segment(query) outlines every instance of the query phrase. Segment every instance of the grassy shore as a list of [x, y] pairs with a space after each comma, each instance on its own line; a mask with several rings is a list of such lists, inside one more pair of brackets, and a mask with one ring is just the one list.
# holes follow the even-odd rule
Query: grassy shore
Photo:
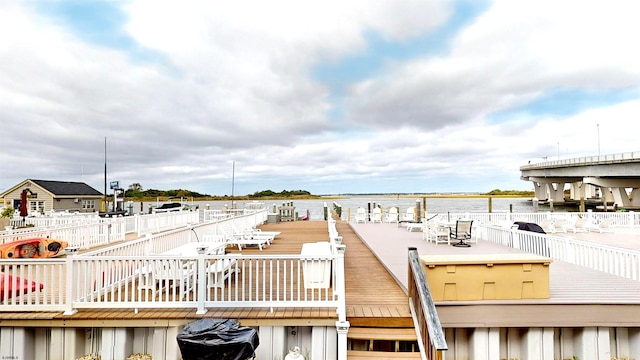
[[[462, 194], [464, 193], [456, 194], [450, 194], [358, 194], [336, 195], [303, 195], [287, 197], [260, 197], [238, 196], [233, 197], [234, 201], [273, 201], [316, 200], [329, 200], [351, 198], [443, 198], [532, 198], [535, 194]], [[126, 198], [125, 201], [144, 202], [165, 202], [169, 201], [170, 197], [144, 197], [142, 198]], [[216, 196], [210, 197], [187, 198], [186, 201], [230, 201], [232, 198], [229, 196]]]

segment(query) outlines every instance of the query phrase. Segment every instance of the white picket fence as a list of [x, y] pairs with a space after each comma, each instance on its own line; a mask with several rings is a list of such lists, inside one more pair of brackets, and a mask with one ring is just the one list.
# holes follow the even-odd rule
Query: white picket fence
[[[126, 234], [135, 233], [139, 236], [149, 233], [164, 231], [199, 222], [199, 212], [185, 211], [177, 211], [166, 213], [136, 215], [124, 217], [102, 218], [96, 215], [92, 216], [85, 215], [81, 216], [70, 215], [48, 218], [49, 217], [26, 218], [27, 224], [33, 222], [34, 226], [30, 227], [0, 231], [0, 244], [6, 243], [28, 238], [42, 237], [67, 241], [70, 247], [85, 249], [111, 244], [125, 240]], [[62, 218], [66, 221], [58, 221]]]
[[488, 241], [522, 250], [528, 252], [570, 263], [634, 280], [640, 280], [640, 252], [628, 249], [615, 247], [563, 237], [495, 226], [489, 225], [480, 225], [474, 228], [475, 235], [478, 239]]
[[640, 226], [640, 212], [631, 211], [627, 212], [552, 212], [521, 213], [502, 212], [484, 213], [473, 213], [469, 212], [465, 213], [426, 214], [425, 218], [437, 215], [442, 218], [451, 221], [458, 219], [472, 219], [475, 223], [500, 225], [511, 222], [520, 221], [529, 222], [539, 224], [546, 219], [553, 219], [586, 218], [595, 224], [601, 222], [606, 219], [612, 219], [616, 227], [627, 227]]
[[[335, 230], [327, 237], [333, 251], [323, 254], [270, 255], [206, 255], [203, 251], [196, 256], [161, 255], [166, 251], [191, 242], [202, 242], [206, 234], [216, 234], [221, 223], [208, 222], [154, 234], [82, 254], [70, 253], [65, 259], [0, 260], [0, 265], [4, 270], [0, 276], [5, 285], [11, 283], [12, 287], [5, 286], [0, 296], [0, 311], [64, 311], [67, 315], [84, 308], [195, 308], [202, 314], [207, 308], [222, 307], [334, 307], [339, 314], [345, 314], [344, 291], [344, 246], [333, 240], [340, 238]], [[248, 213], [225, 221], [256, 225], [265, 222], [267, 210]], [[331, 276], [326, 286], [308, 286], [308, 279], [328, 271], [324, 276]], [[225, 269], [226, 275], [211, 271], [211, 264], [223, 261], [231, 265]]]

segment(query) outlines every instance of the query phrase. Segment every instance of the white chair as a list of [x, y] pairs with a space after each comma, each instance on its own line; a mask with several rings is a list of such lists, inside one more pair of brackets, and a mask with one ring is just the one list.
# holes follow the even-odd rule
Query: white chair
[[551, 229], [552, 234], [553, 233], [560, 232], [566, 233], [567, 231], [567, 220], [562, 218], [555, 220]]
[[589, 220], [585, 218], [576, 218], [576, 219], [566, 226], [567, 231], [570, 231], [574, 233], [583, 232], [588, 232], [589, 230]]
[[403, 215], [401, 221], [415, 221], [415, 208], [413, 207], [409, 207]]
[[555, 219], [551, 218], [544, 218], [538, 225], [547, 233], [555, 232], [553, 230], [553, 226]]
[[589, 227], [589, 231], [596, 231], [600, 233], [607, 232], [613, 232], [613, 228], [611, 227], [615, 224], [613, 219], [604, 219], [599, 222], [599, 223], [592, 225]]
[[450, 244], [449, 229], [448, 227], [442, 224], [435, 221], [425, 221], [424, 226], [423, 235], [423, 239], [429, 242], [433, 242], [437, 244], [443, 243]]
[[382, 223], [382, 213], [381, 208], [377, 207], [375, 207], [372, 211], [372, 212], [370, 216], [370, 221], [373, 223], [377, 223], [375, 222]]
[[367, 215], [366, 211], [363, 207], [359, 207], [356, 212], [355, 217], [355, 222], [358, 223], [366, 223], [367, 219]]
[[391, 207], [388, 211], [386, 215], [385, 220], [388, 223], [398, 223], [399, 219], [398, 209], [395, 207]]

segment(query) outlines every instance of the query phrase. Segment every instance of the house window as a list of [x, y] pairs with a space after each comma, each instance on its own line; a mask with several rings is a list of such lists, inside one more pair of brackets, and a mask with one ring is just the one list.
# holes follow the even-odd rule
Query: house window
[[44, 213], [44, 201], [30, 201], [30, 203], [29, 207], [32, 212], [37, 212]]
[[82, 204], [82, 208], [85, 209], [95, 209], [95, 200], [83, 200]]

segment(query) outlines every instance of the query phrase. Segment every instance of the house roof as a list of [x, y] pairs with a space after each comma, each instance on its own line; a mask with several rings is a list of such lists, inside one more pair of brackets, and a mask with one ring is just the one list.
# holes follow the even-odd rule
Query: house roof
[[85, 183], [79, 182], [61, 181], [39, 180], [35, 180], [31, 179], [30, 181], [41, 187], [56, 196], [76, 196], [80, 195], [87, 196], [102, 196], [102, 193], [95, 189]]

